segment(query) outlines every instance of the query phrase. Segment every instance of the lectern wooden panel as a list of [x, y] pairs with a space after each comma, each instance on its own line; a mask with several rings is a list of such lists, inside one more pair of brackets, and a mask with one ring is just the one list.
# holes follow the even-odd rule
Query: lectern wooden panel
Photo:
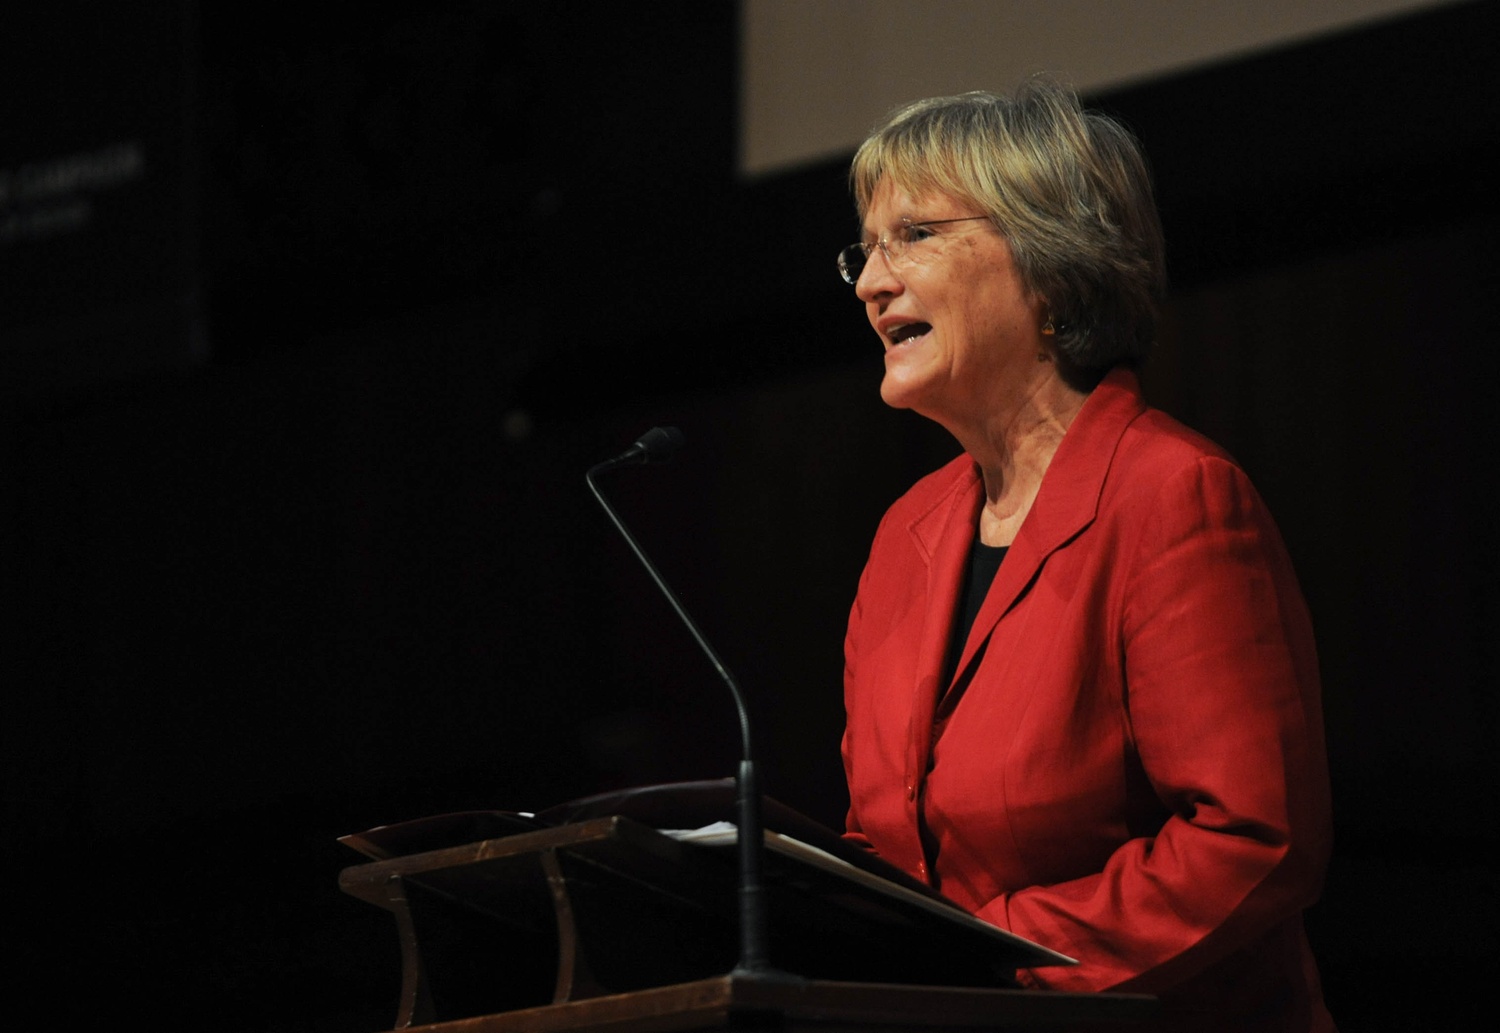
[[773, 1013], [778, 1029], [795, 1020], [811, 1028], [854, 1029], [869, 1016], [937, 1006], [993, 1020], [1001, 1004], [1012, 1018], [1035, 1022], [1038, 1008], [1067, 1021], [1121, 1013], [1150, 999], [1088, 995], [1047, 995], [1014, 990], [1015, 967], [1068, 960], [974, 919], [953, 907], [889, 883], [769, 832], [766, 872], [772, 962], [788, 979], [730, 978], [738, 950], [734, 852], [679, 842], [627, 818], [613, 816], [396, 857], [347, 869], [340, 878], [345, 891], [393, 912], [401, 940], [404, 977], [396, 1027], [439, 1024], [457, 1031], [569, 1028], [707, 1029], [732, 1020], [738, 1030]]
[[1117, 994], [1060, 994], [1014, 989], [931, 987], [793, 980], [785, 983], [724, 976], [626, 994], [413, 1027], [408, 1033], [569, 1033], [574, 1030], [607, 1033], [691, 1033], [732, 1030], [736, 1033], [898, 1033], [1092, 1033], [1110, 1030], [1120, 1033], [1155, 1011], [1154, 997]]

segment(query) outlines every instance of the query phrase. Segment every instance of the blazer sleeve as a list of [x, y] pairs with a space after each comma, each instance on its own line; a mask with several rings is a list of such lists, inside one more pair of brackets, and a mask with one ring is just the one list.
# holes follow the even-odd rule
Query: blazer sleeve
[[[847, 687], [856, 683], [857, 651], [856, 644], [860, 638], [863, 614], [863, 603], [871, 568], [868, 563], [861, 574], [847, 626], [844, 644], [844, 684], [846, 688], [846, 707], [848, 703]], [[844, 839], [866, 850], [874, 851], [872, 843], [863, 830], [852, 798], [846, 816]], [[846, 727], [841, 744], [841, 752], [847, 785], [855, 785], [852, 766], [851, 731]], [[872, 556], [876, 553], [891, 516], [887, 512], [878, 526], [871, 550]]]
[[1124, 734], [1169, 817], [1154, 836], [1128, 839], [1095, 875], [1003, 894], [980, 908], [980, 916], [1080, 959], [1079, 967], [1036, 969], [1021, 975], [1031, 985], [1064, 990], [1130, 989], [1148, 992], [1175, 984], [1263, 935], [1316, 899], [1331, 840], [1317, 664], [1309, 619], [1279, 533], [1246, 475], [1225, 458], [1203, 455], [1166, 479], [1129, 540], [1121, 539], [1119, 618], [1102, 647], [1122, 650]]

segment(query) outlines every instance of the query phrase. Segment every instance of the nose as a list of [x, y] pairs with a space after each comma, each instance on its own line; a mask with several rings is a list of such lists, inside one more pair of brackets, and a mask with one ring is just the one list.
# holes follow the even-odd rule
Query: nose
[[882, 296], [897, 294], [903, 289], [903, 284], [896, 275], [887, 252], [883, 247], [875, 247], [871, 252], [855, 284], [855, 291], [860, 300], [868, 304]]

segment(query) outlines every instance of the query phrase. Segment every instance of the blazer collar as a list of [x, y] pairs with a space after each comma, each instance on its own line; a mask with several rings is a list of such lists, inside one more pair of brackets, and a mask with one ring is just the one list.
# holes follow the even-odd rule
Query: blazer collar
[[[1048, 556], [1082, 532], [1095, 518], [1104, 481], [1126, 427], [1146, 410], [1135, 373], [1119, 367], [1107, 375], [1090, 395], [1068, 429], [1043, 478], [1039, 493], [1005, 558], [975, 622], [954, 673], [958, 681], [999, 619], [1011, 608], [1036, 577]], [[917, 517], [908, 527], [920, 552], [929, 560], [929, 609], [919, 659], [919, 671], [940, 671], [946, 653], [965, 564], [974, 536], [984, 488], [976, 465], [968, 462], [935, 506]]]

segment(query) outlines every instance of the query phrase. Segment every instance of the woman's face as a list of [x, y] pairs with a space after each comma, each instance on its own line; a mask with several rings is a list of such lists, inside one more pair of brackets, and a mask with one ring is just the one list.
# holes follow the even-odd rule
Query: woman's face
[[[880, 248], [872, 251], [855, 288], [885, 349], [885, 373], [881, 388], [883, 401], [894, 407], [912, 409], [954, 430], [1005, 410], [1004, 399], [1025, 388], [1039, 364], [1043, 303], [1026, 292], [1006, 241], [990, 221], [955, 222], [907, 232], [911, 244], [903, 257], [892, 262]], [[974, 205], [943, 195], [915, 197], [884, 179], [873, 194], [863, 227], [864, 241], [897, 240], [905, 224], [964, 218], [983, 214]]]

